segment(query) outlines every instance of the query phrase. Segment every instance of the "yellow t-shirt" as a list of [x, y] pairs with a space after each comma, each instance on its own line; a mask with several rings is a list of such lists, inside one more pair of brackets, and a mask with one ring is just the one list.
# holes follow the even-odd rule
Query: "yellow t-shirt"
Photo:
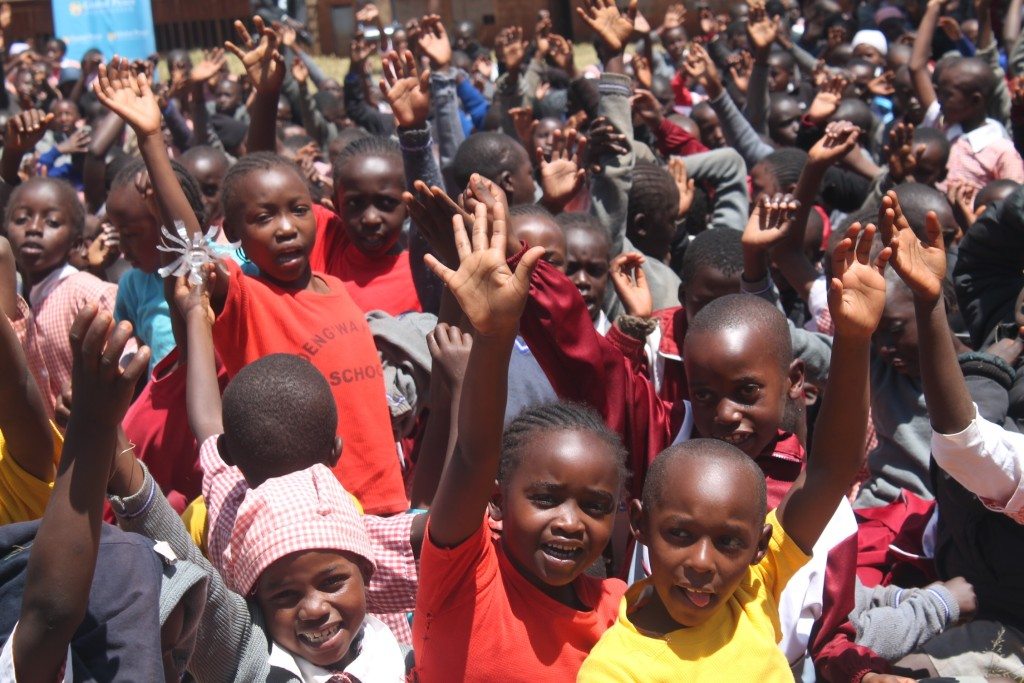
[[[48, 482], [38, 479], [27, 472], [10, 456], [4, 436], [0, 433], [0, 525], [34, 520], [43, 517], [53, 486], [53, 481]], [[55, 425], [51, 422], [54, 446], [53, 461], [55, 465], [59, 464], [63, 443], [63, 437]]]
[[654, 590], [648, 578], [630, 587], [622, 601], [616, 623], [604, 634], [585, 661], [578, 675], [578, 681], [587, 683], [610, 681], [676, 682], [681, 681], [753, 681], [757, 683], [792, 682], [793, 678], [788, 662], [776, 643], [780, 640], [778, 608], [779, 597], [788, 580], [809, 558], [785, 533], [772, 510], [765, 520], [774, 526], [768, 552], [759, 564], [750, 568], [746, 577], [725, 605], [707, 622], [698, 627], [681, 628], [662, 637], [652, 637], [641, 634], [627, 617], [630, 609], [645, 592]]

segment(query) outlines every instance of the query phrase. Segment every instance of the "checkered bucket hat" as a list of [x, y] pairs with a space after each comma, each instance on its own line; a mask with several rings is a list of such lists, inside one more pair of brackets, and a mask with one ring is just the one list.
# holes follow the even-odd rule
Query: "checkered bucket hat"
[[365, 570], [372, 574], [376, 566], [373, 552], [362, 521], [348, 494], [329, 469], [322, 465], [315, 465], [307, 469], [269, 480], [247, 492], [235, 519], [230, 541], [224, 551], [220, 569], [229, 588], [245, 597], [252, 592], [261, 574], [275, 561], [292, 553], [308, 550], [335, 550], [351, 553], [363, 559]]

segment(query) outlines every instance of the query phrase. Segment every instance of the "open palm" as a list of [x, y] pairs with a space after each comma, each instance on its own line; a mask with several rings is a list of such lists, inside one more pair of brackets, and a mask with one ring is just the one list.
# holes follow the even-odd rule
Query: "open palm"
[[394, 51], [384, 56], [383, 61], [384, 80], [380, 81], [380, 88], [391, 107], [398, 125], [406, 128], [421, 127], [426, 121], [430, 109], [429, 69], [418, 74], [414, 57], [410, 51], [405, 51], [403, 56]]
[[582, 7], [577, 7], [577, 12], [584, 22], [600, 36], [610, 50], [617, 52], [622, 50], [634, 31], [634, 24], [637, 11], [637, 0], [631, 0], [625, 14], [621, 13], [613, 0], [587, 0]]
[[544, 159], [542, 149], [536, 149], [537, 157], [541, 159], [540, 166], [540, 181], [545, 198], [563, 203], [567, 202], [583, 186], [585, 175], [580, 158], [585, 149], [586, 138], [577, 134], [575, 130], [570, 130], [566, 135], [556, 130], [553, 136], [551, 159]]
[[788, 234], [800, 203], [791, 195], [776, 194], [772, 197], [765, 196], [759, 201], [746, 226], [742, 239], [744, 244], [767, 249], [781, 240]]
[[528, 295], [530, 276], [544, 252], [543, 247], [535, 247], [526, 252], [514, 272], [509, 267], [506, 260], [506, 210], [503, 204], [497, 204], [492, 208], [494, 219], [489, 225], [486, 205], [480, 203], [476, 206], [470, 238], [466, 231], [465, 223], [461, 215], [454, 216], [452, 223], [460, 263], [457, 270], [449, 269], [428, 253], [425, 260], [427, 264], [449, 289], [476, 330], [484, 336], [514, 335]]
[[141, 73], [136, 75], [132, 71], [126, 59], [116, 56], [108, 66], [101, 64], [99, 68], [99, 75], [94, 84], [94, 90], [100, 102], [130, 125], [139, 137], [159, 134], [161, 130], [161, 112], [156, 96], [152, 93], [147, 77]]
[[259, 42], [254, 42], [252, 37], [241, 22], [236, 20], [234, 24], [237, 34], [245, 49], [240, 48], [230, 41], [225, 41], [225, 48], [232, 52], [242, 63], [256, 91], [260, 93], [275, 93], [279, 91], [284, 78], [285, 66], [283, 58], [277, 49], [279, 41], [277, 33], [265, 25], [261, 17], [256, 15], [253, 20]]
[[834, 322], [837, 335], [865, 339], [870, 338], [879, 323], [885, 304], [886, 285], [884, 275], [884, 270], [892, 251], [885, 247], [872, 264], [869, 257], [876, 228], [871, 224], [862, 229], [860, 223], [855, 223], [847, 232], [846, 236], [834, 250], [832, 258], [832, 268], [833, 276], [828, 295], [829, 310]]
[[918, 298], [931, 302], [937, 301], [942, 296], [942, 283], [946, 273], [946, 257], [940, 225], [935, 212], [928, 212], [925, 222], [925, 240], [920, 239], [914, 232], [902, 211], [896, 193], [890, 190], [883, 199], [880, 211], [880, 220], [883, 242], [892, 248], [892, 266]]

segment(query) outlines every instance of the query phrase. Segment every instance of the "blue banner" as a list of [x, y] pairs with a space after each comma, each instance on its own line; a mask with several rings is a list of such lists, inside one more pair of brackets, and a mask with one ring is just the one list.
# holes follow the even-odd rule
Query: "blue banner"
[[78, 60], [86, 50], [94, 47], [101, 50], [106, 61], [116, 54], [131, 59], [145, 58], [156, 51], [156, 45], [150, 0], [52, 0], [55, 35], [68, 44], [68, 57]]

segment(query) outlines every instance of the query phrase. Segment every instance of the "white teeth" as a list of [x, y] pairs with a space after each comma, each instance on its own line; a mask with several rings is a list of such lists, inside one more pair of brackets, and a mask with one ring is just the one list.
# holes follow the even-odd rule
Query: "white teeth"
[[340, 629], [338, 625], [319, 631], [303, 633], [299, 634], [299, 636], [310, 643], [317, 644], [324, 642], [335, 635]]

